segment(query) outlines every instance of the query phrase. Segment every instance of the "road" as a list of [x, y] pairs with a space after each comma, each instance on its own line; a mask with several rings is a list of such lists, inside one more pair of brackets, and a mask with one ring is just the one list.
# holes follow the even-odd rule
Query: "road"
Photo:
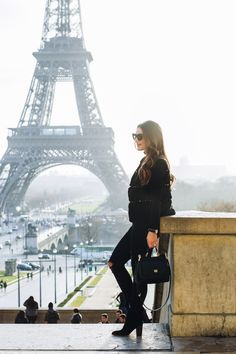
[[[55, 303], [54, 299], [55, 295], [54, 278], [54, 271], [53, 273], [54, 263], [52, 262], [41, 261], [43, 266], [45, 270], [41, 274], [41, 281], [42, 297], [41, 299], [42, 307], [47, 307], [48, 303], [51, 301]], [[39, 285], [40, 281], [39, 272], [35, 272], [32, 279], [22, 279], [20, 282], [20, 306], [22, 306], [24, 301], [31, 295], [34, 296], [35, 300], [40, 304]], [[56, 292], [57, 304], [61, 302], [66, 296], [66, 285], [65, 256], [61, 255], [58, 255], [56, 261], [57, 268], [56, 279]], [[17, 282], [7, 287], [6, 292], [2, 289], [0, 292], [0, 307], [18, 307], [18, 284]], [[74, 257], [67, 256], [67, 271], [68, 293], [74, 289]], [[81, 282], [81, 272], [76, 270], [76, 286]], [[52, 272], [51, 270], [48, 275], [47, 269], [51, 263]], [[62, 273], [57, 272], [60, 265], [62, 269]], [[83, 275], [83, 279], [87, 274], [84, 270]], [[94, 270], [88, 273], [92, 275], [94, 274]], [[33, 260], [32, 256], [30, 259]]]
[[[25, 242], [24, 238], [25, 230], [23, 226], [19, 223], [18, 226], [18, 230], [15, 231], [11, 230], [11, 233], [7, 233], [9, 232], [9, 228], [7, 228], [3, 229], [1, 234], [0, 237], [0, 269], [5, 269], [5, 260], [9, 259], [10, 258], [16, 258], [18, 262], [22, 262], [25, 257], [24, 255], [23, 257], [24, 247], [24, 242]], [[38, 241], [41, 241], [51, 235], [62, 229], [62, 226], [54, 226], [44, 230], [42, 229], [38, 234]], [[5, 241], [9, 241], [11, 245], [5, 245]]]

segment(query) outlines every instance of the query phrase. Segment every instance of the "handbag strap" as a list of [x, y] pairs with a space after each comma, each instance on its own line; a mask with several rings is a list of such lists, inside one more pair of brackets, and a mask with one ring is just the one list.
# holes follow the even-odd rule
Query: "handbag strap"
[[[172, 282], [171, 281], [171, 269], [170, 271], [170, 275], [169, 286], [167, 296], [165, 301], [164, 304], [159, 307], [155, 309], [151, 308], [153, 309], [148, 308], [144, 303], [143, 305], [146, 309], [152, 312], [156, 312], [162, 309], [167, 303], [169, 299], [170, 295]], [[159, 240], [160, 238], [161, 233], [160, 230], [160, 216], [158, 219], [158, 228]], [[147, 256], [151, 257], [152, 255], [153, 248], [149, 249], [149, 251], [148, 249]], [[154, 249], [155, 247], [157, 254], [158, 252], [158, 250], [155, 246]]]
[[152, 312], [155, 312], [161, 310], [167, 303], [169, 299], [170, 295], [172, 282], [171, 281], [171, 270], [170, 273], [170, 277], [169, 284], [168, 293], [165, 301], [164, 304], [159, 307], [155, 309], [152, 308], [152, 309], [148, 307], [144, 304], [143, 305], [146, 309]]

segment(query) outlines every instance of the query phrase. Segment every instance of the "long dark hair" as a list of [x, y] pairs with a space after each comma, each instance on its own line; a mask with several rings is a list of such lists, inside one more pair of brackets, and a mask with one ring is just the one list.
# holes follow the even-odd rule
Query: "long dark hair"
[[[144, 139], [147, 144], [147, 150], [145, 151], [146, 155], [142, 162], [140, 167], [138, 171], [139, 178], [142, 186], [148, 183], [150, 179], [151, 175], [151, 167], [154, 165], [158, 158], [162, 158], [166, 160], [166, 161], [170, 170], [170, 165], [165, 151], [163, 137], [162, 130], [159, 124], [153, 121], [149, 120], [138, 125], [138, 127], [142, 129]], [[170, 175], [171, 184], [174, 181], [175, 177], [171, 174]]]

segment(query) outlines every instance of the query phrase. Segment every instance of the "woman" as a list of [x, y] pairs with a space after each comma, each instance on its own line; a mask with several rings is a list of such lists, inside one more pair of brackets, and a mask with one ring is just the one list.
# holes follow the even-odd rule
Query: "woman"
[[115, 248], [108, 263], [117, 281], [127, 300], [129, 307], [126, 322], [124, 326], [121, 330], [111, 333], [117, 336], [128, 336], [135, 328], [138, 337], [142, 335], [142, 326], [145, 315], [145, 312], [142, 305], [145, 299], [147, 292], [147, 286], [145, 285], [138, 289], [125, 267], [125, 264], [130, 258], [133, 272], [139, 255], [143, 256], [154, 247], [158, 247], [159, 241], [159, 234], [160, 216], [174, 215], [175, 211], [172, 207], [172, 200], [170, 188], [174, 178], [170, 175], [169, 164], [165, 151], [162, 133], [160, 126], [155, 121], [147, 121], [137, 126], [136, 134], [132, 134], [134, 140], [138, 151], [144, 151], [145, 157], [141, 160], [139, 165], [132, 177], [128, 191], [129, 201], [128, 213], [132, 226], [123, 237]]

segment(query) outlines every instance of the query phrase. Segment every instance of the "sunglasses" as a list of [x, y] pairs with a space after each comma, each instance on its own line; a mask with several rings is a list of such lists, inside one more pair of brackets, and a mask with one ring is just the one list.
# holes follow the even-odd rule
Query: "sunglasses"
[[143, 138], [143, 134], [140, 133], [140, 134], [133, 133], [132, 136], [134, 140], [138, 139], [136, 140], [141, 141]]

